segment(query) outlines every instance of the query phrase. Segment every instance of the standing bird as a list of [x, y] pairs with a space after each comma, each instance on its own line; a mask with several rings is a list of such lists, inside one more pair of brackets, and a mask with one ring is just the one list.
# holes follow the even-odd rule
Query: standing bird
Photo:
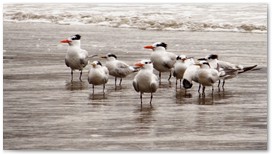
[[245, 67], [241, 65], [238, 65], [234, 64], [224, 61], [218, 60], [218, 55], [214, 54], [211, 54], [207, 56], [204, 58], [200, 58], [207, 60], [212, 68], [218, 69], [219, 72], [224, 73], [224, 76], [220, 77], [220, 79], [218, 83], [218, 88], [220, 85], [220, 80], [223, 80], [222, 88], [223, 87], [224, 89], [225, 81], [226, 80], [237, 77], [239, 73], [240, 74], [246, 72], [255, 68], [258, 65], [248, 66], [250, 67]]
[[[191, 65], [187, 67], [184, 73], [183, 78], [183, 87], [186, 89], [184, 90], [189, 89], [193, 86], [193, 81], [199, 83], [198, 74], [197, 75], [199, 68], [200, 70], [200, 66], [196, 64], [192, 65]], [[199, 87], [198, 92], [200, 92], [201, 84], [199, 84]]]
[[153, 65], [151, 61], [149, 60], [142, 60], [142, 61], [135, 64], [135, 66], [142, 68], [140, 70], [134, 78], [133, 82], [133, 86], [136, 92], [140, 92], [141, 106], [142, 108], [142, 94], [145, 93], [151, 93], [150, 104], [150, 106], [152, 106], [151, 101], [152, 103], [153, 93], [155, 93], [158, 88], [159, 84], [157, 76], [153, 73]]
[[78, 34], [75, 35], [70, 37], [66, 39], [61, 41], [61, 43], [68, 43], [69, 45], [67, 51], [66, 57], [65, 58], [65, 62], [66, 66], [71, 68], [71, 81], [73, 81], [73, 71], [75, 70], [79, 70], [80, 72], [80, 78], [79, 76], [80, 81], [82, 81], [81, 79], [82, 75], [82, 71], [84, 67], [88, 64], [88, 52], [85, 50], [81, 49], [80, 44], [80, 40], [81, 36]]
[[105, 56], [100, 57], [102, 58], [106, 58], [107, 60], [106, 64], [105, 65], [108, 69], [109, 70], [109, 74], [115, 77], [115, 88], [116, 86], [117, 78], [120, 78], [120, 82], [119, 84], [121, 87], [122, 78], [124, 78], [128, 75], [132, 73], [138, 71], [132, 66], [130, 66], [124, 62], [119, 60], [117, 60], [117, 56], [113, 54], [109, 53]]
[[104, 89], [105, 91], [105, 85], [108, 81], [109, 73], [108, 69], [104, 66], [102, 66], [101, 62], [97, 61], [94, 61], [90, 64], [93, 66], [89, 69], [88, 76], [88, 80], [89, 84], [92, 84], [93, 92], [94, 95], [94, 86], [97, 85], [102, 85], [103, 83], [103, 94], [105, 94]]
[[177, 82], [179, 78], [180, 81], [180, 85], [181, 83], [181, 81], [183, 78], [184, 73], [188, 66], [189, 67], [191, 65], [193, 65], [195, 63], [193, 58], [186, 57], [186, 55], [180, 55], [176, 57], [176, 63], [174, 65], [174, 69], [173, 76], [176, 77], [176, 88], [177, 86]]
[[159, 70], [159, 79], [161, 83], [161, 72], [170, 72], [170, 74], [168, 80], [169, 81], [170, 81], [172, 68], [173, 68], [176, 61], [176, 55], [170, 52], [168, 52], [166, 51], [167, 47], [167, 44], [163, 42], [157, 42], [152, 45], [145, 46], [144, 48], [149, 49], [151, 49], [155, 52], [152, 52], [151, 57], [151, 62], [153, 63], [154, 67], [158, 72]]
[[198, 69], [197, 74], [198, 81], [202, 86], [202, 95], [206, 94], [205, 93], [205, 87], [208, 86], [212, 86], [212, 91], [214, 90], [213, 85], [213, 84], [219, 80], [219, 76], [220, 76], [219, 72], [215, 69], [210, 67], [209, 63], [207, 62], [202, 62], [198, 64], [196, 64], [200, 66], [200, 69]]

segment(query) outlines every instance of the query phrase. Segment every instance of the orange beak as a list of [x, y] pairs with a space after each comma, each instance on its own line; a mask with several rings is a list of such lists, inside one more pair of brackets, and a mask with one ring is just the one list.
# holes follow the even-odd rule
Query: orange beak
[[143, 47], [146, 49], [153, 49], [155, 48], [151, 45], [148, 45]]
[[73, 41], [66, 39], [59, 42], [63, 43], [69, 43]]
[[145, 65], [139, 62], [138, 62], [134, 64], [136, 67], [140, 67], [140, 68], [144, 66]]

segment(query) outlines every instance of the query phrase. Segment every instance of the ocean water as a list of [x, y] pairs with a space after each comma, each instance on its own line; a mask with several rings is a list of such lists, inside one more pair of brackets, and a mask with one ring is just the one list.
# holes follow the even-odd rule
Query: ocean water
[[3, 10], [4, 14], [3, 17], [4, 21], [23, 22], [42, 22], [59, 24], [63, 25], [86, 24], [122, 28], [133, 28], [145, 30], [166, 30], [189, 31], [219, 31], [236, 32], [267, 33], [267, 4], [258, 3], [254, 4], [210, 4], [206, 3], [204, 4], [4, 4]]

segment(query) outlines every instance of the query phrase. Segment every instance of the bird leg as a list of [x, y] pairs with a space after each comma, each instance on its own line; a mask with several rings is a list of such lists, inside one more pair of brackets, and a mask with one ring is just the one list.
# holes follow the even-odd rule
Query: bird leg
[[172, 74], [170, 70], [170, 74], [168, 80], [169, 82], [172, 76]]
[[142, 107], [142, 93], [140, 93], [141, 105], [141, 109]]
[[202, 84], [199, 84], [198, 93], [200, 93], [201, 85]]
[[120, 81], [119, 86], [121, 86], [122, 80], [122, 78], [120, 78]]
[[223, 80], [222, 88], [224, 88], [225, 82], [225, 80]]
[[150, 104], [151, 108], [152, 106], [152, 102], [151, 104], [153, 97], [153, 93], [151, 93]]
[[71, 68], [71, 83], [73, 80], [73, 70]]
[[205, 86], [203, 86], [202, 91], [202, 95], [205, 95]]
[[82, 78], [81, 80], [82, 75], [82, 71], [81, 69], [79, 80], [80, 78], [81, 83], [82, 82]]
[[104, 93], [105, 88], [105, 84], [103, 84], [103, 95], [105, 95], [105, 91]]
[[116, 88], [117, 77], [115, 77], [115, 90]]
[[219, 88], [220, 84], [221, 80], [219, 78], [218, 85]]
[[180, 79], [180, 90], [182, 87], [181, 83], [182, 79]]
[[161, 85], [161, 72], [159, 72], [159, 81]]
[[93, 92], [93, 97], [94, 95], [94, 83], [92, 86]]
[[213, 84], [212, 86], [212, 95], [214, 91], [214, 89]]

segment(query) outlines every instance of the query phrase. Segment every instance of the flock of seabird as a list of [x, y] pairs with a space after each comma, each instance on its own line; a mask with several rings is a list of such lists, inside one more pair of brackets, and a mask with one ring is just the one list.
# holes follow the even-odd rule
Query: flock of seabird
[[[133, 66], [130, 66], [124, 62], [117, 59], [116, 54], [109, 53], [101, 57], [107, 60], [105, 66], [99, 61], [90, 62], [91, 66], [88, 73], [88, 81], [92, 86], [94, 94], [94, 85], [103, 85], [103, 91], [104, 95], [105, 86], [108, 81], [110, 75], [115, 77], [115, 87], [116, 87], [117, 78], [120, 78], [119, 86], [121, 85], [122, 79], [130, 74], [135, 72], [137, 73], [132, 83], [135, 91], [140, 93], [141, 104], [142, 106], [142, 93], [151, 93], [150, 102], [150, 106], [152, 101], [153, 95], [157, 90], [161, 81], [161, 72], [169, 72], [169, 81], [172, 75], [176, 78], [176, 88], [179, 80], [181, 89], [182, 85], [185, 90], [191, 88], [194, 82], [199, 83], [198, 93], [202, 89], [202, 95], [205, 95], [205, 86], [211, 86], [213, 91], [213, 86], [218, 80], [218, 88], [223, 81], [222, 86], [223, 88], [225, 84], [225, 80], [236, 77], [239, 74], [254, 69], [257, 65], [246, 67], [219, 60], [217, 54], [211, 54], [203, 58], [200, 58], [196, 60], [192, 57], [188, 57], [185, 55], [176, 55], [173, 53], [166, 51], [167, 47], [167, 44], [163, 42], [157, 42], [152, 45], [144, 46], [145, 49], [152, 49], [151, 57], [148, 59], [144, 59], [138, 62]], [[61, 43], [67, 43], [69, 44], [65, 60], [66, 65], [71, 68], [71, 79], [73, 82], [73, 70], [80, 70], [80, 82], [81, 80], [83, 68], [89, 64], [88, 58], [98, 55], [89, 56], [86, 50], [81, 49], [80, 44], [81, 35], [77, 34], [61, 41]], [[153, 68], [159, 72], [159, 78], [153, 72]]]

